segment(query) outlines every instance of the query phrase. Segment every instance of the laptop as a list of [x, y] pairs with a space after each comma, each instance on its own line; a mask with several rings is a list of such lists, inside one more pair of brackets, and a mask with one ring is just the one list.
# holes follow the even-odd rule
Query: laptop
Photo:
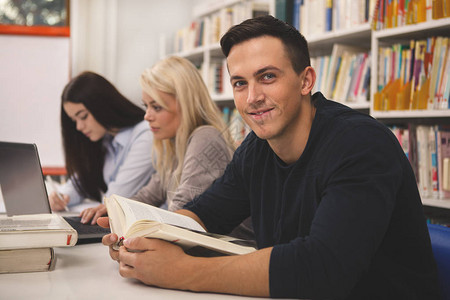
[[[45, 184], [37, 148], [36, 144], [4, 142], [0, 141], [0, 192], [2, 193], [6, 212], [8, 216], [18, 215], [52, 213]], [[62, 216], [78, 233], [78, 244], [96, 242], [101, 242], [102, 237], [106, 234], [111, 233], [109, 229], [94, 225], [82, 224], [79, 217]]]

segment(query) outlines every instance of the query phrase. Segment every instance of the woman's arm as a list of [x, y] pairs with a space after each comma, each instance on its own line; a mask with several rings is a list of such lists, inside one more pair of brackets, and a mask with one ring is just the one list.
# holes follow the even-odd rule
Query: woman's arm
[[166, 194], [165, 190], [162, 186], [159, 174], [155, 173], [151, 178], [148, 184], [139, 190], [137, 194], [131, 197], [131, 199], [159, 207], [164, 203], [166, 198]]

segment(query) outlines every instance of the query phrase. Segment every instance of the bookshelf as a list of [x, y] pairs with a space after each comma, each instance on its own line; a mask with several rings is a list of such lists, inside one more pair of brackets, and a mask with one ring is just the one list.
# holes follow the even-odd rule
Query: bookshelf
[[423, 205], [427, 205], [428, 206], [441, 208], [450, 209], [450, 201], [448, 200], [434, 199], [426, 198], [422, 198], [422, 201]]
[[306, 36], [310, 52], [315, 53], [321, 53], [322, 51], [326, 51], [331, 53], [332, 45], [336, 43], [342, 43], [357, 46], [363, 45], [365, 47], [370, 48], [371, 44], [371, 29], [369, 23], [364, 23], [357, 26], [350, 28], [332, 31], [314, 35]]
[[[377, 91], [379, 67], [379, 48], [399, 43], [409, 44], [410, 40], [424, 39], [433, 36], [450, 36], [450, 17], [392, 28], [373, 31], [368, 16], [372, 16], [376, 1], [366, 0], [366, 18], [357, 24], [342, 26], [333, 25], [331, 29], [311, 30], [311, 25], [304, 31], [300, 28], [305, 24], [298, 20], [297, 26], [307, 39], [312, 62], [316, 57], [331, 55], [336, 44], [365, 49], [369, 55], [370, 71], [369, 89], [365, 99], [360, 98], [356, 101], [348, 101], [348, 99], [335, 99], [328, 97], [329, 99], [341, 102], [355, 109], [366, 112], [386, 125], [411, 123], [420, 124], [450, 124], [450, 109], [424, 109], [383, 111], [374, 109], [374, 95]], [[196, 47], [173, 53], [193, 61], [199, 67], [206, 82], [211, 75], [210, 65], [224, 59], [219, 43], [210, 41]], [[240, 1], [234, 0], [226, 0], [224, 1], [215, 1], [211, 4], [201, 6], [193, 10], [194, 20], [206, 20], [215, 14], [235, 5], [253, 2], [249, 0]], [[224, 89], [221, 93], [211, 91], [212, 97], [220, 107], [227, 106], [234, 109], [233, 98], [231, 90]], [[450, 209], [450, 200], [421, 196], [424, 205], [436, 208]], [[267, 1], [269, 14], [277, 16], [275, 9], [282, 1], [274, 0]], [[301, 6], [299, 16], [303, 16], [301, 10], [305, 8]], [[306, 1], [294, 1], [294, 6], [296, 2], [309, 3]], [[322, 91], [319, 86], [316, 90]], [[333, 5], [338, 2], [333, 0]], [[316, 6], [313, 10], [317, 10]]]
[[[385, 47], [389, 47], [395, 44], [410, 45], [411, 39], [416, 41], [438, 36], [450, 37], [450, 17], [445, 18], [391, 28], [373, 31], [371, 41], [371, 46], [372, 52], [378, 54], [372, 56], [371, 85], [371, 100], [370, 113], [373, 117], [386, 124], [411, 124], [446, 125], [450, 124], [450, 109], [446, 108], [437, 108], [433, 107], [425, 109], [404, 109], [376, 110], [375, 93], [379, 92], [379, 75], [381, 71], [379, 62], [380, 48]], [[442, 209], [449, 217], [450, 213], [450, 200], [439, 195], [436, 199], [436, 196], [422, 195], [422, 202], [425, 206]]]

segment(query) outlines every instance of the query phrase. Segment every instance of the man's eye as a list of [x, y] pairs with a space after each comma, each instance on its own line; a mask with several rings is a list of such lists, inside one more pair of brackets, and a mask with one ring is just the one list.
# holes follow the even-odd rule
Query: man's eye
[[236, 87], [240, 87], [246, 84], [245, 83], [244, 81], [237, 81], [235, 82], [234, 82], [233, 86]]
[[265, 80], [269, 80], [276, 77], [275, 76], [275, 75], [271, 73], [266, 73], [268, 74], [264, 74], [262, 78]]

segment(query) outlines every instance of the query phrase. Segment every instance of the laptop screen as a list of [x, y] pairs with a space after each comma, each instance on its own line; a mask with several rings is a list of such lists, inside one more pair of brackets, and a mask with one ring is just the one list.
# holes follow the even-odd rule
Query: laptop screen
[[35, 144], [0, 142], [0, 189], [3, 195], [7, 216], [28, 214], [51, 213], [38, 153], [37, 148]]

